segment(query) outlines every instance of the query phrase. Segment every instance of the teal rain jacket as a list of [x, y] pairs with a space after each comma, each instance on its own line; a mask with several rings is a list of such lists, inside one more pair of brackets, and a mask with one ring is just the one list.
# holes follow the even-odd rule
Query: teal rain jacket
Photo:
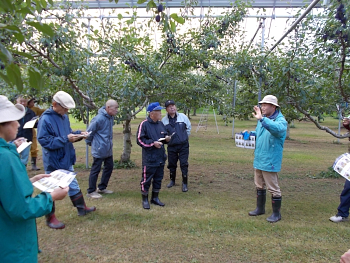
[[271, 172], [279, 172], [281, 169], [283, 151], [283, 147], [286, 136], [287, 126], [287, 122], [282, 114], [279, 110], [276, 110], [274, 114], [269, 117], [264, 117], [263, 119], [259, 120], [256, 129], [256, 146], [254, 154], [254, 168], [264, 171]]
[[0, 231], [1, 235], [0, 242], [0, 262], [5, 263], [28, 263], [37, 262], [38, 246], [36, 223], [35, 219], [49, 213], [52, 209], [53, 202], [50, 194], [46, 193], [42, 193], [32, 198], [33, 190], [33, 186], [28, 177], [25, 166], [21, 162], [15, 146], [7, 143], [4, 139], [0, 138], [0, 195]]

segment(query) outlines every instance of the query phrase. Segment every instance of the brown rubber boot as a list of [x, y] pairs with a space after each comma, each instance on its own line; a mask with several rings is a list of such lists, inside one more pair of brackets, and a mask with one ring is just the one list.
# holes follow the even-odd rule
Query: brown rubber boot
[[57, 220], [57, 218], [55, 216], [55, 202], [53, 202], [53, 205], [52, 210], [49, 214], [45, 215], [46, 219], [46, 223], [50, 228], [57, 229], [61, 229], [65, 228], [65, 224]]

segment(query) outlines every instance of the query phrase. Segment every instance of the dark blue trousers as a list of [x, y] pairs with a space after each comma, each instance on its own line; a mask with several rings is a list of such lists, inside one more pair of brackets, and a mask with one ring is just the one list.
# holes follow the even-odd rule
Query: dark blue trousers
[[111, 157], [103, 158], [97, 158], [93, 157], [93, 162], [90, 173], [89, 180], [89, 187], [87, 190], [88, 193], [92, 193], [92, 192], [96, 191], [96, 186], [99, 173], [101, 169], [102, 163], [104, 163], [104, 166], [102, 174], [101, 180], [98, 186], [99, 189], [102, 190], [106, 189], [113, 170], [113, 156], [109, 156]]
[[159, 165], [161, 166], [155, 167], [143, 166], [142, 176], [140, 184], [141, 186], [141, 191], [143, 195], [147, 195], [149, 191], [150, 186], [152, 183], [152, 191], [155, 192], [160, 192], [162, 180], [164, 176], [164, 165]]
[[345, 183], [344, 188], [340, 196], [340, 204], [338, 208], [338, 216], [347, 217], [349, 216], [350, 200], [350, 181], [346, 180]]
[[167, 147], [168, 159], [168, 164], [167, 168], [168, 168], [171, 174], [176, 174], [177, 164], [178, 161], [180, 161], [180, 168], [182, 172], [182, 175], [188, 175], [188, 167], [189, 149], [189, 145], [188, 140], [186, 143]]

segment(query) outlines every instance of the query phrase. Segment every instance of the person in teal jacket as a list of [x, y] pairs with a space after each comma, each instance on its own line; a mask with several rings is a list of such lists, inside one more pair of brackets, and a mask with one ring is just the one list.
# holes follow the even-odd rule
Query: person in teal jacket
[[280, 210], [281, 206], [282, 196], [278, 181], [278, 173], [281, 169], [282, 158], [284, 141], [285, 141], [287, 128], [287, 122], [281, 112], [276, 97], [272, 95], [267, 95], [259, 103], [261, 107], [255, 106], [253, 115], [258, 121], [256, 129], [256, 146], [254, 154], [254, 180], [257, 191], [257, 208], [253, 211], [249, 212], [249, 216], [255, 216], [265, 214], [266, 192], [266, 187], [272, 195], [272, 206], [273, 212], [271, 216], [267, 218], [267, 221], [273, 223], [281, 220], [281, 215]]
[[60, 200], [64, 198], [68, 192], [68, 186], [64, 189], [57, 189], [51, 193], [41, 193], [33, 198], [33, 187], [32, 183], [44, 177], [48, 177], [50, 175], [40, 174], [35, 176], [29, 180], [25, 167], [22, 163], [16, 149], [17, 141], [13, 144], [8, 142], [14, 140], [20, 126], [18, 120], [24, 116], [25, 112], [25, 108], [20, 104], [14, 105], [8, 100], [6, 96], [0, 95], [0, 185], [1, 189], [0, 194], [0, 231], [1, 235], [0, 242], [0, 261], [3, 263], [10, 263], [17, 262], [30, 263], [38, 261], [38, 240], [35, 219], [51, 212], [52, 206], [54, 200]]

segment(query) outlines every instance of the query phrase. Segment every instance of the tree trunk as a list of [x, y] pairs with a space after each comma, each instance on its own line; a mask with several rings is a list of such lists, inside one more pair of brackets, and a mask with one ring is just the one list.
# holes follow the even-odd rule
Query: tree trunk
[[192, 116], [196, 116], [196, 107], [195, 109], [194, 107]]
[[132, 145], [131, 140], [131, 129], [130, 122], [131, 124], [131, 119], [132, 118], [128, 117], [123, 124], [123, 135], [124, 133], [123, 140], [123, 152], [120, 158], [120, 162], [126, 162], [130, 161], [131, 149]]
[[290, 139], [290, 123], [287, 123], [287, 128], [286, 135], [286, 139]]

